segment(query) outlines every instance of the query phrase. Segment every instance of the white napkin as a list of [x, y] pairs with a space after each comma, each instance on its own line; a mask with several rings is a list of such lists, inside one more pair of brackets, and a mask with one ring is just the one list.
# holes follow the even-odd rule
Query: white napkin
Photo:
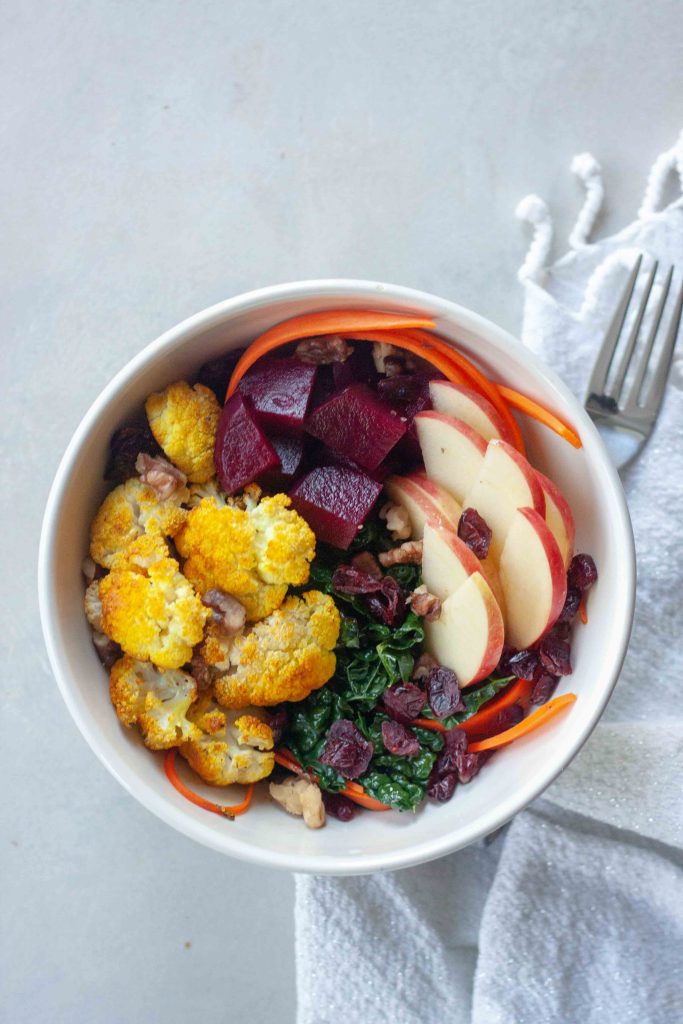
[[[298, 1024], [339, 1024], [351, 1022], [403, 1024], [612, 1024], [675, 1024], [683, 1019], [683, 823], [680, 787], [683, 762], [683, 629], [681, 515], [683, 468], [683, 360], [677, 355], [656, 433], [624, 478], [637, 540], [639, 584], [635, 629], [622, 677], [603, 719], [578, 758], [541, 799], [514, 820], [504, 839], [459, 852], [438, 862], [392, 874], [342, 879], [298, 875], [296, 882]], [[570, 238], [571, 252], [544, 270], [553, 234], [549, 210], [536, 196], [523, 200], [517, 215], [534, 223], [534, 239], [520, 277], [525, 287], [524, 339], [582, 395], [598, 344], [613, 309], [616, 293], [637, 251], [678, 267], [677, 284], [683, 270], [683, 198], [658, 211], [669, 174], [677, 169], [683, 186], [683, 134], [678, 144], [655, 161], [637, 220], [620, 234], [592, 244], [587, 241], [604, 195], [600, 167], [587, 153], [575, 159], [573, 169], [586, 185], [586, 201]]]

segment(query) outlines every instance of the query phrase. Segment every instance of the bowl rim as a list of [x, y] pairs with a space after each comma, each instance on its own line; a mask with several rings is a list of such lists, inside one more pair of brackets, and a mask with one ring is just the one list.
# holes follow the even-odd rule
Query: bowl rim
[[[147, 809], [181, 833], [214, 850], [262, 866], [303, 873], [358, 874], [404, 868], [444, 856], [477, 841], [501, 827], [543, 792], [575, 757], [598, 723], [614, 688], [625, 657], [632, 626], [635, 603], [636, 560], [632, 526], [619, 476], [592, 421], [566, 384], [534, 354], [507, 331], [464, 306], [422, 290], [369, 280], [333, 278], [304, 280], [273, 285], [243, 293], [203, 309], [169, 328], [130, 359], [100, 392], [79, 423], [61, 459], [49, 493], [42, 522], [38, 561], [38, 595], [42, 630], [50, 664], [66, 706], [88, 745], [114, 778]], [[218, 325], [233, 315], [249, 313], [282, 299], [357, 298], [361, 291], [366, 299], [386, 297], [388, 305], [396, 301], [418, 307], [428, 306], [434, 316], [456, 317], [464, 327], [497, 349], [510, 351], [517, 362], [534, 368], [570, 407], [585, 444], [587, 438], [612, 498], [615, 512], [614, 529], [622, 538], [624, 562], [620, 568], [625, 586], [622, 620], [609, 678], [584, 726], [558, 760], [518, 789], [515, 794], [480, 818], [478, 826], [463, 825], [456, 836], [449, 832], [394, 851], [348, 855], [292, 854], [254, 847], [233, 834], [216, 832], [153, 792], [121, 758], [119, 763], [104, 749], [97, 728], [81, 710], [71, 690], [70, 675], [62, 650], [61, 633], [55, 618], [52, 598], [53, 566], [61, 507], [75, 458], [95, 423], [117, 393], [133, 379], [138, 371], [164, 349], [172, 349], [198, 330]]]

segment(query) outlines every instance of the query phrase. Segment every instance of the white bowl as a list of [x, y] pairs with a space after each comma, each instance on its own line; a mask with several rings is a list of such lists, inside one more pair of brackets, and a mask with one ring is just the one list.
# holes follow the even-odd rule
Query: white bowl
[[[105, 766], [137, 800], [174, 828], [208, 847], [258, 864], [301, 872], [352, 874], [400, 868], [443, 856], [490, 834], [538, 796], [576, 755], [602, 714], [621, 667], [631, 627], [635, 587], [635, 562], [631, 526], [619, 479], [593, 425], [566, 386], [507, 333], [467, 309], [428, 294], [396, 286], [352, 280], [323, 280], [276, 286], [239, 296], [204, 310], [167, 332], [137, 355], [107, 386], [82, 420], [60, 464], [45, 511], [39, 561], [39, 593], [42, 623], [49, 657], [64, 700], [83, 735]], [[89, 523], [107, 489], [102, 479], [110, 434], [137, 413], [149, 393], [196, 371], [202, 362], [249, 341], [272, 325], [291, 316], [335, 307], [360, 308], [424, 314], [434, 319], [438, 333], [454, 342], [499, 380], [545, 403], [576, 428], [584, 444], [578, 451], [530, 419], [523, 424], [532, 462], [556, 480], [570, 501], [577, 523], [577, 549], [593, 554], [601, 576], [590, 597], [590, 622], [575, 629], [572, 675], [562, 680], [558, 692], [576, 691], [578, 702], [551, 724], [499, 752], [471, 785], [459, 787], [449, 804], [422, 807], [416, 814], [362, 812], [350, 825], [331, 820], [324, 829], [312, 831], [271, 804], [262, 786], [250, 813], [231, 822], [188, 803], [166, 782], [161, 755], [150, 754], [134, 732], [121, 728], [109, 702], [106, 673], [97, 658], [83, 612], [82, 561], [87, 552]]]

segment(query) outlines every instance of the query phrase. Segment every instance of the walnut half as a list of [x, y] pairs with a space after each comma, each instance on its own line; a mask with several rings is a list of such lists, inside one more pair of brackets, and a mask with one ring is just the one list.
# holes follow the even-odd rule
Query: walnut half
[[379, 553], [379, 560], [382, 566], [386, 568], [394, 565], [407, 564], [421, 564], [423, 545], [421, 540], [405, 542], [398, 547], [385, 552]]
[[325, 811], [322, 799], [322, 794], [318, 786], [306, 777], [301, 776], [288, 778], [281, 783], [270, 782], [269, 791], [272, 798], [284, 808], [287, 812], [296, 816], [303, 816], [304, 822], [309, 828], [321, 828], [325, 823]]

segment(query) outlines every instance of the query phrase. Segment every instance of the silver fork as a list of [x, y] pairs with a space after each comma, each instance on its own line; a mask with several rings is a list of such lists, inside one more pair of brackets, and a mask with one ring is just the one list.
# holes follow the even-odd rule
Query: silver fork
[[[642, 325], [650, 299], [658, 268], [656, 260], [647, 276], [639, 303], [632, 302], [643, 258], [641, 253], [634, 264], [592, 371], [584, 404], [587, 411], [598, 428], [617, 467], [621, 470], [639, 453], [652, 431], [661, 407], [683, 310], [683, 283], [680, 288], [657, 356], [652, 358], [672, 283], [674, 267], [670, 268], [665, 278], [659, 298], [654, 307], [651, 324], [644, 340], [640, 338]], [[634, 321], [626, 337], [624, 329], [631, 309], [635, 309]], [[610, 374], [617, 350], [621, 347], [621, 355], [616, 370]], [[640, 339], [641, 344], [636, 363], [633, 357]], [[625, 385], [633, 362], [632, 379]], [[650, 378], [647, 387], [643, 388], [648, 372]]]

